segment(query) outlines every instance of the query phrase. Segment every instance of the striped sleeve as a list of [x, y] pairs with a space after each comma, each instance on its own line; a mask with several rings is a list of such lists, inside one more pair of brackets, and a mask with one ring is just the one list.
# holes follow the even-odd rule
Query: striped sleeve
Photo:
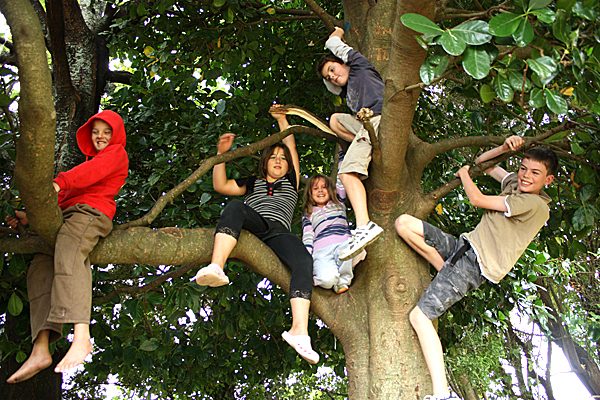
[[302, 218], [302, 239], [303, 243], [310, 254], [314, 253], [313, 252], [314, 231], [313, 228], [312, 223], [305, 213]]

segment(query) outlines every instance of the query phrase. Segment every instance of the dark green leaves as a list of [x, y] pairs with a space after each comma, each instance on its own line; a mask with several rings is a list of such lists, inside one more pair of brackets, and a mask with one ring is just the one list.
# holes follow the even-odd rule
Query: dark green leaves
[[490, 70], [491, 63], [491, 59], [490, 55], [486, 50], [472, 47], [469, 47], [465, 52], [462, 63], [462, 65], [466, 72], [471, 76], [476, 79], [481, 79], [485, 78], [488, 74]]

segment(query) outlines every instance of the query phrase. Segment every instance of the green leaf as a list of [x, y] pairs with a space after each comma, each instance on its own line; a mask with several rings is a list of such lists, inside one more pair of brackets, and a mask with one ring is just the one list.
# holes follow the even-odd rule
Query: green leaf
[[556, 5], [557, 9], [560, 9], [570, 11], [575, 4], [577, 0], [558, 0]]
[[532, 26], [526, 18], [521, 20], [521, 21], [516, 31], [512, 35], [515, 41], [519, 47], [524, 47], [530, 43], [534, 37], [534, 32]]
[[213, 6], [217, 8], [219, 8], [223, 6], [226, 2], [226, 0], [213, 0]]
[[450, 30], [456, 35], [456, 36], [460, 38], [466, 43], [470, 45], [479, 45], [487, 43], [491, 40], [492, 37], [489, 33], [489, 28], [488, 24], [484, 21], [476, 20], [464, 22]]
[[563, 10], [558, 10], [556, 14], [555, 20], [552, 26], [552, 30], [553, 36], [562, 42], [568, 47], [572, 47], [571, 40], [571, 30], [570, 26], [568, 22], [568, 17], [567, 13]]
[[545, 7], [551, 3], [553, 1], [551, 0], [530, 0], [528, 8], [528, 11], [540, 9]]
[[568, 105], [565, 99], [557, 93], [549, 89], [545, 89], [546, 104], [548, 108], [556, 114], [566, 114], [568, 110]]
[[466, 72], [471, 76], [476, 79], [481, 79], [485, 77], [489, 74], [491, 62], [490, 55], [483, 49], [471, 47], [466, 49], [463, 59], [462, 65]]
[[590, 21], [596, 21], [598, 18], [598, 12], [594, 6], [597, 5], [597, 0], [585, 0], [583, 1], [577, 1], [572, 10], [574, 14], [578, 16], [586, 19]]
[[143, 351], [150, 352], [155, 351], [159, 346], [155, 338], [152, 339], [146, 340], [140, 345], [139, 349]]
[[20, 350], [19, 350], [16, 355], [15, 360], [16, 358], [17, 363], [21, 363], [24, 362], [27, 358], [27, 354], [24, 352]]
[[571, 152], [576, 155], [581, 155], [585, 154], [585, 149], [580, 146], [579, 143], [575, 142], [571, 142], [570, 144]]
[[541, 8], [543, 9], [536, 10], [531, 13], [536, 16], [538, 20], [543, 22], [547, 24], [552, 24], [555, 20], [556, 19], [556, 15], [554, 11], [548, 8]]
[[421, 33], [436, 36], [441, 34], [445, 31], [432, 21], [426, 17], [422, 15], [413, 13], [408, 13], [401, 16], [401, 22], [407, 27], [415, 31]]
[[539, 79], [541, 84], [545, 86], [547, 84], [554, 78], [557, 72], [557, 65], [555, 61], [551, 58], [547, 56], [543, 56], [536, 59], [528, 59], [527, 63], [532, 70], [536, 73]]
[[232, 8], [230, 7], [228, 7], [225, 18], [227, 23], [232, 23], [234, 19], [234, 12]]
[[448, 57], [439, 55], [433, 55], [428, 57], [425, 62], [421, 66], [419, 72], [422, 82], [426, 84], [430, 84], [434, 79], [442, 75], [446, 69], [449, 62]]
[[502, 37], [507, 37], [512, 35], [517, 29], [522, 20], [527, 18], [525, 16], [512, 13], [502, 13], [495, 16], [490, 20], [489, 27], [489, 33], [495, 36]]
[[484, 103], [488, 103], [492, 101], [496, 96], [495, 92], [494, 91], [490, 85], [486, 84], [485, 84], [481, 86], [479, 93], [481, 98]]
[[577, 209], [574, 214], [572, 219], [573, 227], [576, 231], [580, 231], [587, 227], [592, 227], [595, 223], [595, 215], [598, 213], [593, 206], [584, 205]]
[[516, 91], [522, 91], [529, 90], [531, 84], [529, 80], [520, 73], [514, 70], [508, 70], [507, 74], [511, 87]]
[[8, 311], [11, 315], [16, 316], [20, 315], [22, 311], [23, 307], [23, 305], [22, 301], [15, 291], [13, 292], [10, 297], [8, 303]]
[[533, 88], [530, 93], [529, 101], [529, 105], [535, 108], [539, 108], [544, 107], [545, 103], [546, 104], [544, 95], [544, 91], [538, 88]]
[[463, 40], [458, 36], [454, 34], [451, 30], [448, 30], [443, 33], [439, 39], [438, 42], [448, 54], [455, 56], [461, 55], [466, 48], [466, 44], [464, 40]]
[[8, 107], [11, 103], [12, 101], [10, 97], [4, 93], [0, 93], [0, 107]]
[[503, 75], [499, 74], [493, 79], [492, 83], [494, 90], [499, 98], [503, 101], [507, 103], [511, 102], [513, 100], [514, 92], [507, 78], [502, 76]]

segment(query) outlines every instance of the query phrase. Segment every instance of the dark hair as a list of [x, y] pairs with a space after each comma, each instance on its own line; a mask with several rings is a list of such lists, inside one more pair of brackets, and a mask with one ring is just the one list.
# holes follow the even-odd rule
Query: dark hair
[[340, 64], [345, 64], [343, 60], [340, 58], [332, 54], [325, 54], [321, 59], [316, 66], [316, 70], [317, 74], [320, 78], [323, 78], [322, 72], [321, 72], [323, 68], [327, 62], [336, 62]]
[[286, 159], [288, 163], [288, 169], [287, 174], [292, 174], [290, 175], [295, 176], [295, 172], [293, 163], [291, 153], [288, 147], [282, 142], [278, 142], [264, 149], [261, 155], [259, 166], [259, 174], [261, 178], [266, 179], [267, 175], [267, 167], [268, 161], [270, 157], [274, 152], [277, 147], [283, 149]]
[[528, 149], [524, 154], [523, 159], [529, 159], [540, 162], [546, 167], [548, 175], [556, 175], [558, 168], [558, 158], [555, 152], [547, 147], [542, 146], [538, 146]]
[[328, 176], [321, 174], [316, 174], [309, 179], [305, 187], [303, 198], [303, 207], [304, 213], [308, 215], [312, 214], [313, 208], [316, 204], [312, 198], [312, 186], [320, 179], [324, 180], [327, 191], [328, 192], [330, 201], [332, 201], [337, 204], [341, 204], [338, 198], [335, 190], [335, 186], [332, 181]]

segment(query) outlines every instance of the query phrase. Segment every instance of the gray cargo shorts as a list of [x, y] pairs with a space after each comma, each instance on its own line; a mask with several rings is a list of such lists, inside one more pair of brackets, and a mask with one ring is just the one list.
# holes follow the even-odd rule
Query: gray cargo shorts
[[[457, 238], [424, 221], [423, 223], [424, 239], [427, 244], [435, 248], [445, 261], [442, 267], [423, 294], [417, 304], [421, 311], [431, 320], [438, 318], [454, 304], [463, 298], [469, 292], [479, 287], [485, 280], [481, 273], [475, 252], [464, 237]], [[469, 247], [461, 256], [455, 256], [465, 244]]]

